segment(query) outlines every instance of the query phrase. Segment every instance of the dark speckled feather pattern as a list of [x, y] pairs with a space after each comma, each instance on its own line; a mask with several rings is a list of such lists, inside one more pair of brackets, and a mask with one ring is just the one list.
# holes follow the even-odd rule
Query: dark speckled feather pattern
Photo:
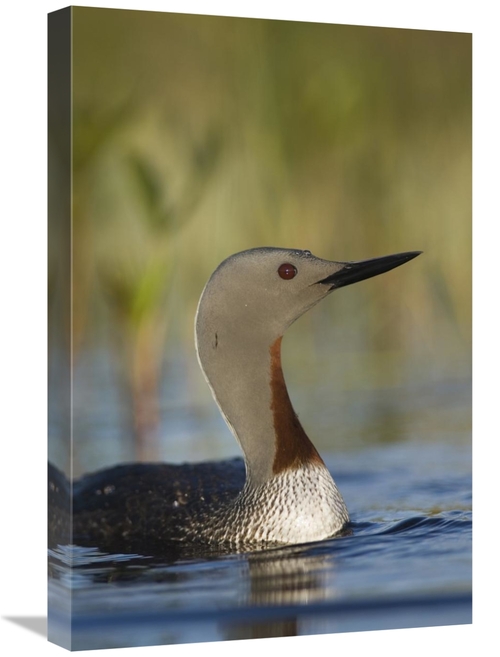
[[168, 550], [168, 546], [189, 540], [189, 527], [192, 531], [199, 525], [207, 525], [215, 510], [225, 507], [235, 499], [244, 486], [245, 470], [242, 458], [227, 461], [177, 465], [173, 464], [124, 464], [85, 476], [74, 483], [73, 500], [74, 543], [83, 546], [96, 546], [105, 551], [135, 552], [149, 554]]

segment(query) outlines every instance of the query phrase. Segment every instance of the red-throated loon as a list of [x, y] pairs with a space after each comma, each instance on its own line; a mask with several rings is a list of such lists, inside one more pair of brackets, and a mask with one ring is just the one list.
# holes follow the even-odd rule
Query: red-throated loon
[[[314, 256], [308, 251], [265, 247], [244, 251], [227, 258], [212, 274], [201, 295], [195, 319], [196, 348], [200, 365], [222, 414], [243, 451], [245, 465], [238, 459], [228, 462], [175, 465], [161, 464], [126, 464], [88, 475], [73, 483], [72, 533], [70, 542], [114, 552], [121, 551], [151, 554], [167, 550], [169, 545], [187, 545], [223, 546], [234, 550], [270, 545], [304, 543], [328, 538], [342, 531], [349, 522], [348, 511], [330, 473], [299, 422], [289, 398], [281, 366], [281, 342], [284, 332], [295, 320], [334, 290], [388, 271], [416, 257], [420, 252], [408, 252], [356, 262], [327, 261]], [[49, 490], [63, 490], [65, 482], [51, 467]]]

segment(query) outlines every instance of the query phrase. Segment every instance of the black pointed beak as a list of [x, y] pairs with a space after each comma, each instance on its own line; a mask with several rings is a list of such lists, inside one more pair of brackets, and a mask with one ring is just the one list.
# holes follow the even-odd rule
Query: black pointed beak
[[348, 285], [373, 277], [391, 270], [409, 261], [422, 253], [421, 251], [413, 251], [355, 262], [337, 263], [343, 266], [340, 270], [317, 282], [321, 284], [330, 285], [332, 289]]

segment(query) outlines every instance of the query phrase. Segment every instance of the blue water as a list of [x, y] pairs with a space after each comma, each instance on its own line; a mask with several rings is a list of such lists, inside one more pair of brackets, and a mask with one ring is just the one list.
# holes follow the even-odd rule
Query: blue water
[[307, 545], [168, 563], [140, 556], [100, 554], [97, 549], [66, 547], [51, 551], [49, 637], [67, 643], [66, 630], [70, 597], [72, 612], [72, 649], [87, 649], [294, 635], [471, 623], [471, 545], [472, 535], [470, 447], [445, 444], [395, 444], [335, 456], [336, 479], [352, 512], [352, 534]]

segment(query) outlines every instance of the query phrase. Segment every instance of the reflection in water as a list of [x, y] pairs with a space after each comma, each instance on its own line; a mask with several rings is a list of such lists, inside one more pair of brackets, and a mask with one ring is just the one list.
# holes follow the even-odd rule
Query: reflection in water
[[311, 603], [321, 602], [335, 597], [334, 580], [334, 561], [332, 556], [310, 554], [307, 549], [294, 547], [275, 550], [248, 555], [250, 589], [247, 602], [250, 609], [267, 608], [267, 620], [252, 620], [251, 614], [249, 620], [221, 630], [230, 639], [240, 639], [295, 636], [299, 634], [298, 621], [299, 610]]
[[[269, 604], [293, 604], [297, 603], [306, 604], [312, 601], [325, 600], [327, 596], [328, 578], [332, 577], [332, 558], [326, 559], [324, 555], [312, 555], [307, 553], [305, 549], [282, 549], [271, 552], [249, 555], [249, 560], [251, 584], [251, 602], [258, 605]], [[329, 560], [329, 571], [324, 567]]]

